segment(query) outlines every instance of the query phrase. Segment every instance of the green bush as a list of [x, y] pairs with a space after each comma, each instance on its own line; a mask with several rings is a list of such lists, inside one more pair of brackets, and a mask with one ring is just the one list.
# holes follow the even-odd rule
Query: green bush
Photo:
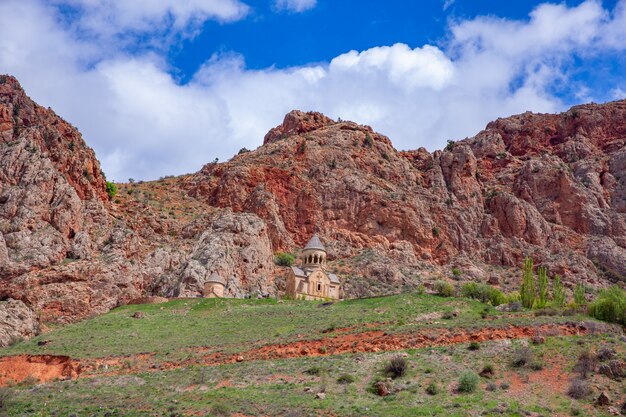
[[617, 286], [610, 287], [612, 288], [602, 290], [596, 299], [589, 306], [588, 311], [591, 316], [604, 321], [616, 323], [626, 326], [626, 291], [625, 291]]
[[437, 281], [434, 286], [436, 294], [439, 296], [446, 297], [450, 297], [454, 296], [455, 291], [453, 286], [451, 284], [444, 281]]
[[337, 378], [337, 383], [344, 385], [346, 385], [355, 382], [355, 377], [349, 374], [344, 374]]
[[390, 361], [385, 367], [384, 370], [385, 375], [389, 376], [393, 379], [404, 376], [408, 367], [407, 361], [401, 356], [394, 356]]
[[476, 299], [484, 303], [489, 303], [494, 306], [497, 306], [506, 302], [506, 296], [499, 290], [486, 284], [470, 282], [463, 285], [461, 289], [461, 295], [464, 297]]
[[291, 266], [295, 263], [295, 258], [292, 254], [284, 252], [279, 252], [275, 254], [275, 259], [274, 261], [276, 265], [281, 266]]
[[109, 199], [112, 199], [116, 196], [117, 192], [117, 185], [112, 182], [107, 181], [106, 184], [105, 188], [107, 193], [109, 197]]
[[459, 392], [470, 393], [475, 391], [479, 383], [479, 378], [477, 374], [471, 371], [465, 371], [461, 376], [459, 380], [458, 389]]

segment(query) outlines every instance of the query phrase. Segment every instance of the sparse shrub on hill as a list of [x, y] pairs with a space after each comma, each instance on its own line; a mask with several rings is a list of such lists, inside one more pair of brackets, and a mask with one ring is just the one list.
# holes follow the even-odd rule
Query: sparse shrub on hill
[[626, 291], [625, 291], [617, 286], [610, 287], [612, 288], [602, 290], [596, 299], [588, 306], [588, 311], [591, 316], [604, 321], [616, 323], [626, 326]]
[[476, 299], [484, 303], [489, 303], [494, 306], [497, 306], [506, 302], [506, 298], [502, 292], [497, 289], [485, 284], [471, 282], [464, 284], [461, 288], [461, 295], [464, 297]]
[[521, 347], [516, 350], [513, 354], [512, 360], [511, 362], [512, 366], [517, 367], [522, 367], [530, 363], [533, 358], [533, 354], [531, 349], [525, 346], [526, 347]]
[[468, 393], [474, 392], [478, 386], [479, 382], [479, 377], [472, 371], [465, 371], [461, 376], [459, 380], [458, 389], [459, 392]]
[[533, 271], [533, 259], [528, 257], [524, 260], [522, 284], [520, 290], [520, 297], [522, 304], [525, 308], [531, 309], [534, 305], [536, 296], [535, 287], [535, 283]]
[[337, 380], [337, 383], [344, 385], [346, 385], [355, 382], [355, 377], [349, 374], [344, 374], [340, 376], [339, 376]]
[[454, 288], [451, 284], [444, 281], [437, 281], [434, 285], [434, 290], [435, 288], [436, 295], [444, 297], [450, 297], [454, 296], [455, 291]]
[[578, 361], [574, 367], [574, 371], [578, 373], [581, 379], [586, 379], [595, 370], [597, 363], [597, 358], [587, 350], [582, 352], [579, 356]]
[[116, 196], [117, 192], [117, 186], [113, 182], [107, 181], [106, 184], [105, 188], [110, 200], [111, 200]]
[[279, 252], [275, 254], [275, 259], [274, 261], [276, 265], [281, 266], [291, 266], [295, 263], [295, 258], [292, 254], [284, 252]]
[[586, 381], [579, 379], [574, 379], [570, 384], [569, 389], [568, 387], [567, 395], [575, 399], [581, 399], [587, 397], [591, 392], [589, 385]]
[[384, 372], [386, 375], [394, 379], [401, 377], [405, 374], [408, 367], [407, 362], [402, 356], [394, 356], [390, 361], [385, 367]]
[[431, 381], [426, 388], [426, 393], [430, 395], [436, 395], [439, 393], [439, 389], [437, 384], [433, 381]]

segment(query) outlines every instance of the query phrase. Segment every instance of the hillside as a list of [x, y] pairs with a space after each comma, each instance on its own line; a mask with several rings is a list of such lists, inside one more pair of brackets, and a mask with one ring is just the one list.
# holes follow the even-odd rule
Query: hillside
[[329, 267], [343, 280], [346, 296], [353, 297], [398, 293], [442, 279], [484, 281], [508, 291], [519, 288], [518, 268], [523, 258], [531, 255], [537, 263], [562, 276], [568, 290], [582, 282], [589, 292], [615, 281], [623, 285], [626, 272], [626, 101], [579, 106], [559, 115], [524, 114], [494, 121], [475, 137], [452, 143], [442, 151], [396, 151], [388, 138], [354, 122], [336, 122], [318, 113], [292, 112], [264, 137], [264, 144], [254, 151], [244, 151], [225, 163], [210, 163], [195, 174], [143, 183], [119, 184], [117, 195], [109, 200], [96, 156], [75, 128], [28, 98], [15, 78], [3, 75], [0, 85], [0, 300], [18, 300], [0, 304], [0, 311], [7, 319], [0, 334], [0, 346], [14, 339], [35, 334], [48, 322], [71, 322], [105, 313], [112, 308], [147, 296], [198, 297], [207, 278], [215, 271], [227, 281], [226, 293], [231, 297], [281, 294], [287, 269], [274, 266], [273, 257], [277, 251], [295, 252], [317, 230], [329, 250]]
[[[157, 304], [123, 306], [99, 317], [61, 327], [0, 352], [0, 388], [0, 397], [4, 392], [4, 413], [9, 416], [91, 415], [96, 416], [335, 416], [498, 415], [609, 416], [620, 408], [625, 399], [618, 372], [624, 372], [626, 349], [622, 329], [575, 314], [534, 314], [528, 311], [501, 312], [476, 301], [406, 293], [402, 295], [331, 303], [297, 301], [189, 299]], [[580, 378], [581, 363], [589, 366], [581, 383], [591, 389], [577, 400], [567, 395], [573, 380]], [[393, 378], [384, 369], [398, 354], [407, 365], [404, 373]], [[469, 372], [477, 382], [469, 393], [458, 387], [463, 374]], [[594, 401], [603, 392], [609, 402], [594, 406]]]

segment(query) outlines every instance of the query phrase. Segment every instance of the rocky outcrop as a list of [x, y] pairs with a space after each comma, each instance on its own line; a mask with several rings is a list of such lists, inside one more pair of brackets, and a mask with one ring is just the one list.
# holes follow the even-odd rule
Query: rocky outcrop
[[22, 339], [31, 337], [37, 335], [40, 331], [38, 320], [35, 312], [22, 302], [16, 300], [10, 299], [6, 301], [0, 301], [0, 347], [8, 346]]
[[263, 146], [252, 152], [243, 152], [224, 163], [209, 163], [195, 174], [143, 183], [121, 184], [114, 201], [109, 201], [98, 162], [77, 131], [53, 113], [31, 102], [13, 77], [0, 77], [0, 300], [18, 299], [44, 321], [66, 322], [102, 313], [119, 305], [152, 296], [201, 297], [205, 283], [213, 273], [225, 280], [227, 295], [237, 297], [281, 292], [287, 271], [272, 265], [275, 251], [295, 252], [317, 231], [326, 244], [330, 269], [341, 277], [346, 297], [375, 295], [397, 292], [453, 275], [458, 280], [489, 281], [508, 291], [519, 286], [518, 266], [527, 255], [561, 277], [568, 288], [580, 282], [597, 287], [626, 280], [626, 101], [576, 107], [565, 113], [549, 115], [527, 113], [491, 122], [483, 132], [430, 154], [426, 149], [398, 152], [387, 137], [357, 123], [332, 120], [319, 113], [294, 111], [266, 135]]

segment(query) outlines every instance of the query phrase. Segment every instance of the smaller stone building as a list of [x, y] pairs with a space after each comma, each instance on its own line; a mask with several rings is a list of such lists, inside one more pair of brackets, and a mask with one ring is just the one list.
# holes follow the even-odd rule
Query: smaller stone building
[[208, 298], [223, 298], [226, 281], [220, 276], [215, 272], [213, 272], [205, 283], [203, 290], [203, 297]]
[[297, 299], [316, 300], [337, 299], [341, 299], [340, 288], [340, 281], [335, 274], [325, 272], [327, 253], [322, 243], [317, 235], [314, 235], [303, 250], [300, 257], [300, 266], [291, 266], [291, 273], [287, 279], [286, 292], [288, 296]]

